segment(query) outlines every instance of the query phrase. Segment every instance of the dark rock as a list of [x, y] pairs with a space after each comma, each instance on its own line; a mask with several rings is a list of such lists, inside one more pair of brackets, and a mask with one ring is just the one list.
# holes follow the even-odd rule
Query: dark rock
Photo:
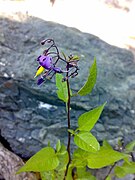
[[37, 66], [36, 58], [41, 54], [44, 48], [40, 46], [40, 41], [46, 38], [53, 38], [60, 49], [68, 55], [71, 53], [81, 56], [79, 64], [80, 71], [78, 76], [71, 81], [71, 87], [75, 93], [80, 88], [81, 88], [87, 78], [89, 68], [93, 61], [94, 56], [96, 56], [98, 68], [98, 76], [97, 83], [92, 93], [85, 97], [73, 97], [72, 100], [71, 123], [73, 128], [75, 128], [77, 124], [77, 119], [80, 114], [97, 106], [107, 101], [107, 104], [99, 122], [93, 130], [93, 132], [101, 142], [105, 138], [111, 140], [117, 137], [126, 136], [127, 139], [134, 139], [134, 136], [131, 136], [135, 127], [134, 119], [135, 109], [135, 85], [134, 81], [135, 77], [135, 66], [132, 53], [124, 49], [109, 45], [97, 37], [90, 34], [80, 32], [79, 30], [61, 25], [51, 22], [47, 22], [37, 18], [29, 17], [22, 22], [19, 22], [2, 17], [0, 19], [0, 27], [1, 31], [0, 36], [0, 56], [1, 60], [0, 65], [0, 125], [1, 135], [9, 142], [12, 149], [17, 153], [25, 157], [29, 157], [41, 148], [48, 144], [49, 139], [54, 146], [58, 138], [65, 142], [67, 141], [67, 134], [66, 129], [67, 125], [66, 118], [66, 112], [64, 103], [59, 100], [56, 95], [56, 89], [54, 80], [46, 82], [43, 86], [38, 87], [34, 78]]
[[95, 126], [96, 131], [100, 132], [104, 132], [105, 134], [105, 126], [104, 128], [103, 124], [97, 123]]

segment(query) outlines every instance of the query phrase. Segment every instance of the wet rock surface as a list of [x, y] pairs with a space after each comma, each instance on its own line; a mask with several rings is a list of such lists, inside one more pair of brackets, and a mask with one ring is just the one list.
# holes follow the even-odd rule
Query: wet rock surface
[[77, 119], [80, 114], [97, 106], [107, 101], [107, 104], [101, 117], [93, 131], [100, 142], [104, 139], [110, 140], [112, 144], [119, 137], [125, 137], [126, 142], [127, 142], [135, 138], [135, 123], [134, 119], [135, 115], [135, 66], [132, 53], [124, 49], [109, 45], [97, 37], [87, 33], [83, 33], [76, 29], [67, 27], [51, 22], [47, 22], [37, 18], [19, 15], [17, 14], [19, 21], [3, 17], [0, 17], [0, 128], [1, 136], [5, 138], [10, 145], [13, 151], [24, 157], [29, 157], [50, 141], [53, 146], [59, 138], [65, 143], [67, 142], [66, 131], [67, 124], [66, 121], [66, 112], [64, 104], [57, 98], [56, 93], [55, 80], [47, 81], [43, 86], [37, 87], [34, 77], [37, 66], [36, 58], [41, 54], [44, 49], [45, 48], [40, 46], [40, 41], [46, 38], [53, 38], [61, 51], [68, 55], [71, 53], [79, 55], [81, 59], [79, 63], [79, 75], [71, 81], [71, 87], [75, 93], [80, 88], [81, 88], [87, 78], [89, 68], [93, 61], [94, 56], [96, 56], [98, 68], [98, 78], [97, 83], [91, 95], [84, 97], [73, 97], [72, 100], [71, 123], [73, 128], [75, 128], [77, 124]]

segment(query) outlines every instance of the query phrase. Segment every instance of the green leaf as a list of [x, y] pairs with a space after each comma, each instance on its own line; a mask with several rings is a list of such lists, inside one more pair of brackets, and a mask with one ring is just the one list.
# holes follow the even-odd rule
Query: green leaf
[[81, 131], [90, 131], [92, 129], [99, 118], [101, 114], [106, 103], [104, 103], [104, 104], [92, 110], [81, 115], [78, 120], [78, 124], [79, 128], [77, 128]]
[[76, 55], [75, 54], [71, 60], [79, 60], [80, 58], [80, 57]]
[[[54, 171], [55, 177], [54, 180], [55, 180], [55, 179], [60, 180], [64, 179], [65, 172], [67, 165], [69, 161], [69, 158], [68, 153], [66, 149], [66, 146], [62, 144], [61, 143], [61, 147], [57, 154], [57, 156], [59, 160], [59, 164], [55, 169], [55, 173]], [[49, 177], [48, 179], [50, 180]]]
[[79, 95], [84, 96], [90, 93], [92, 90], [96, 82], [97, 75], [97, 71], [96, 58], [94, 58], [94, 62], [90, 68], [90, 70], [88, 78], [85, 84], [84, 85], [78, 92]]
[[117, 145], [120, 150], [122, 148], [123, 150], [123, 139], [119, 138], [118, 139]]
[[100, 146], [97, 140], [91, 133], [87, 132], [80, 132], [74, 136], [74, 141], [77, 146], [82, 149], [86, 151], [93, 152], [95, 152], [99, 150], [100, 148]]
[[121, 166], [116, 166], [114, 170], [116, 175], [117, 175], [117, 177], [121, 178], [129, 174], [134, 174], [135, 172], [135, 162], [131, 162], [130, 164], [126, 163], [125, 163]]
[[66, 154], [67, 150], [66, 151], [66, 146], [63, 144], [61, 144], [61, 147], [58, 153], [57, 152], [57, 156], [59, 154], [63, 155], [61, 154]]
[[57, 156], [59, 160], [59, 164], [56, 169], [58, 171], [62, 171], [66, 169], [67, 164], [69, 161], [68, 153], [65, 145], [63, 144], [62, 143], [59, 151], [57, 154]]
[[107, 176], [105, 180], [111, 180], [111, 176], [109, 176], [111, 175]]
[[103, 142], [103, 147], [109, 149], [113, 149], [111, 145], [105, 140]]
[[55, 153], [54, 149], [50, 147], [47, 147], [42, 149], [29, 159], [23, 167], [21, 168], [20, 169], [17, 173], [29, 171], [39, 172], [52, 170], [56, 168], [59, 164], [59, 162], [58, 158]]
[[59, 164], [56, 169], [57, 171], [61, 171], [65, 170], [67, 165], [69, 161], [68, 153], [67, 150], [64, 154], [62, 151], [62, 153], [57, 155], [59, 160]]
[[65, 60], [66, 60], [66, 56], [64, 52], [61, 52]]
[[95, 178], [90, 172], [86, 171], [86, 167], [80, 167], [82, 168], [77, 168], [77, 180], [88, 180], [88, 179], [92, 180], [96, 180], [96, 176]]
[[122, 167], [118, 166], [116, 166], [114, 170], [115, 171], [115, 175], [120, 178], [124, 177], [125, 175], [126, 177], [126, 173]]
[[127, 157], [128, 157], [128, 155], [123, 153], [121, 153], [112, 149], [111, 148], [106, 146], [102, 146], [99, 151], [98, 151], [95, 153], [90, 153], [88, 157], [87, 158], [88, 163], [88, 167], [93, 169], [97, 168], [101, 168], [106, 166], [111, 165], [116, 162]]
[[68, 133], [69, 131], [72, 135], [76, 135], [75, 134], [74, 130], [70, 129], [68, 129]]
[[57, 171], [54, 170], [50, 171], [40, 172], [41, 178], [43, 180], [63, 180], [64, 179], [65, 171], [59, 171], [55, 170]]
[[49, 180], [47, 179], [51, 180], [55, 180], [54, 177], [55, 179], [54, 174], [54, 170], [52, 171], [40, 172], [41, 179], [44, 180]]
[[65, 102], [69, 101], [68, 100], [68, 92], [67, 85], [66, 81], [62, 82], [63, 76], [62, 75], [57, 73], [56, 76], [56, 85], [58, 89], [57, 92], [58, 98]]
[[50, 147], [51, 147], [51, 144], [49, 139], [47, 146]]
[[[55, 174], [55, 179], [53, 180], [63, 180], [65, 175], [65, 171], [56, 171]], [[51, 179], [46, 179], [49, 180]]]
[[72, 180], [73, 178], [72, 179], [72, 174], [73, 166], [71, 165], [69, 165], [68, 172], [67, 173], [66, 180]]
[[58, 140], [56, 146], [56, 151], [59, 152], [61, 148], [61, 145], [60, 140]]
[[135, 146], [135, 140], [127, 144], [125, 148], [128, 152], [132, 152], [134, 150]]
[[83, 150], [79, 148], [75, 150], [73, 154], [72, 163], [74, 167], [85, 167], [87, 164], [87, 157], [89, 152]]

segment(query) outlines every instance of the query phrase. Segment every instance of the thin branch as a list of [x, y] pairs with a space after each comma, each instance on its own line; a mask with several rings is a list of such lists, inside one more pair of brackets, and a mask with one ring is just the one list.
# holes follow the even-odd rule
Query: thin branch
[[[67, 83], [68, 95], [67, 110], [67, 115], [68, 125], [68, 129], [70, 129], [70, 99], [71, 95], [70, 92], [70, 88], [68, 76], [68, 72], [69, 68], [67, 64], [67, 72], [66, 77], [67, 75], [67, 82], [66, 80]], [[65, 180], [68, 172], [69, 165], [71, 161], [70, 146], [71, 139], [71, 135], [69, 131], [68, 134], [68, 139], [67, 150], [69, 158], [69, 161], [66, 168], [64, 180]]]
[[111, 167], [108, 172], [107, 174], [103, 180], [107, 180], [106, 179], [111, 173], [115, 166], [116, 166], [117, 162], [115, 162]]
[[[67, 110], [68, 126], [68, 129], [70, 129], [70, 90], [69, 85], [69, 81], [67, 78], [67, 83], [68, 93], [68, 97]], [[70, 153], [70, 143], [71, 135], [68, 131], [68, 141], [67, 150], [69, 154], [69, 162], [71, 160]]]
[[133, 152], [131, 152], [131, 157], [133, 162], [135, 162], [135, 158]]

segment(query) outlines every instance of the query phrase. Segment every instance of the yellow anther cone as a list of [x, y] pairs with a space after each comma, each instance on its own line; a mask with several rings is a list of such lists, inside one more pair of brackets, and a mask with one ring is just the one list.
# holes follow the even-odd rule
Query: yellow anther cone
[[44, 67], [40, 66], [37, 71], [35, 76], [34, 77], [34, 78], [40, 75], [45, 69]]

